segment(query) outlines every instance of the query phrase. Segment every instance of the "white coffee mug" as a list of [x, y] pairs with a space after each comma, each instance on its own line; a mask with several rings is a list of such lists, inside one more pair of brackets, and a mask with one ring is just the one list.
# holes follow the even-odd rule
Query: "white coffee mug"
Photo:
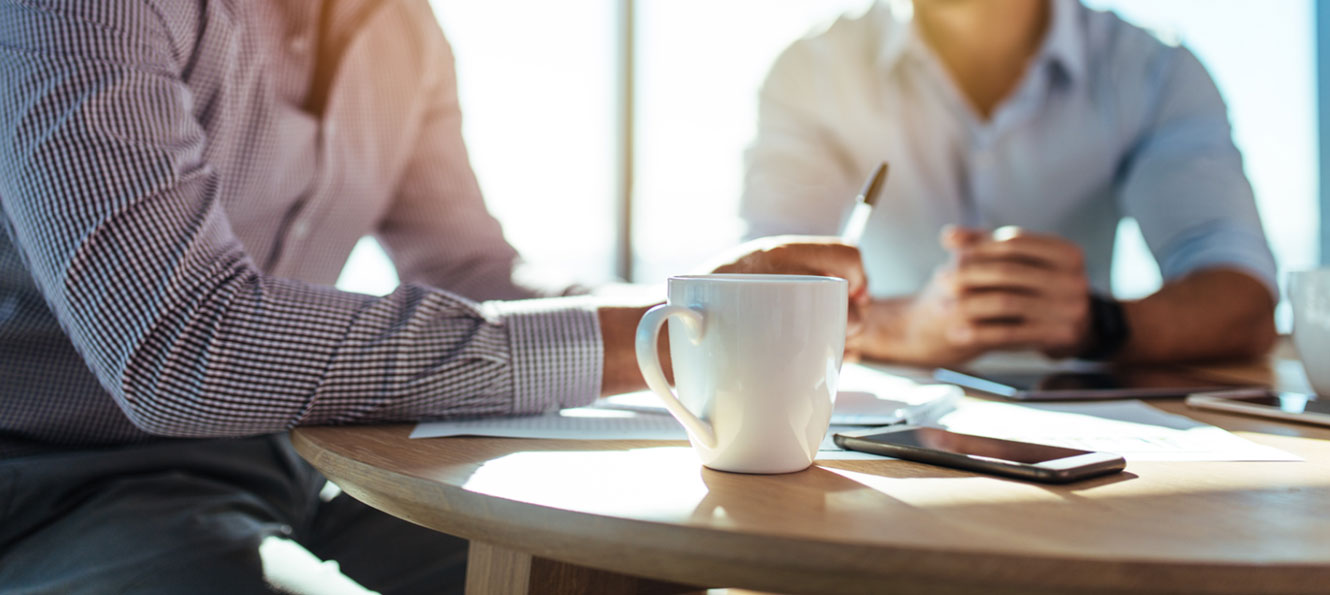
[[1289, 279], [1288, 292], [1293, 312], [1293, 341], [1313, 390], [1322, 397], [1330, 397], [1330, 269], [1318, 269], [1292, 273]]
[[[795, 275], [702, 275], [671, 277], [668, 281], [668, 303], [652, 308], [639, 323], [636, 338], [637, 360], [647, 383], [688, 432], [691, 443], [705, 466], [718, 470], [749, 473], [782, 473], [798, 471], [810, 466], [827, 431], [836, 393], [846, 334], [848, 283], [839, 278]], [[656, 340], [661, 327], [670, 318], [676, 322], [670, 325], [670, 346], [677, 397], [670, 389], [659, 362]]]

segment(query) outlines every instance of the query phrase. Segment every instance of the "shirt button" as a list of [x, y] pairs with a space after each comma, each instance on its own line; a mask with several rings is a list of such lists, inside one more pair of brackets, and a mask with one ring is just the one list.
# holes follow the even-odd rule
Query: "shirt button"
[[310, 41], [308, 36], [300, 35], [291, 38], [288, 42], [289, 50], [293, 53], [299, 55], [304, 55], [309, 51]]
[[302, 239], [307, 236], [310, 230], [310, 226], [308, 222], [303, 220], [295, 223], [291, 231], [292, 236], [298, 239]]

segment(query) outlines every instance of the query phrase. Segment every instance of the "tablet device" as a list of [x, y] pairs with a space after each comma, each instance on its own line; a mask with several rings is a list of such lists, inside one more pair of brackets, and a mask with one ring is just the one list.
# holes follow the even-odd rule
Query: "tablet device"
[[1330, 427], [1330, 400], [1319, 400], [1315, 395], [1287, 392], [1276, 392], [1263, 389], [1238, 389], [1233, 390], [1199, 393], [1188, 396], [1185, 402], [1188, 406], [1195, 408], [1241, 414], [1325, 426]]
[[935, 371], [935, 379], [1018, 401], [1042, 401], [1165, 398], [1181, 398], [1190, 394], [1236, 388], [1218, 382], [1191, 377], [1177, 370], [1144, 368], [1054, 372], [1005, 372], [985, 373], [942, 368]]

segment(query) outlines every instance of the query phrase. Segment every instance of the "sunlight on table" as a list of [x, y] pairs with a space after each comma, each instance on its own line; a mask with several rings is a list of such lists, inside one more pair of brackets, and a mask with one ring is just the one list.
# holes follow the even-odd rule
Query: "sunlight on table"
[[701, 478], [703, 468], [694, 452], [687, 446], [666, 446], [618, 451], [519, 452], [485, 462], [462, 486], [467, 490], [545, 506], [599, 513], [612, 513], [647, 519], [654, 517], [672, 518], [683, 503], [701, 501], [709, 491]]

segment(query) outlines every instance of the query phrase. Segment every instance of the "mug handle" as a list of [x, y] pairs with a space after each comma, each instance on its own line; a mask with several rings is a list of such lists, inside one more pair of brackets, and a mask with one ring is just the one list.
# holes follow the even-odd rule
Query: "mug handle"
[[700, 343], [704, 330], [704, 320], [701, 313], [685, 307], [666, 304], [661, 304], [650, 309], [640, 320], [636, 334], [636, 352], [639, 367], [648, 387], [663, 400], [667, 410], [700, 442], [708, 448], [716, 448], [717, 441], [713, 428], [684, 407], [670, 388], [662, 370], [657, 350], [659, 330], [671, 316], [683, 323], [694, 345]]

